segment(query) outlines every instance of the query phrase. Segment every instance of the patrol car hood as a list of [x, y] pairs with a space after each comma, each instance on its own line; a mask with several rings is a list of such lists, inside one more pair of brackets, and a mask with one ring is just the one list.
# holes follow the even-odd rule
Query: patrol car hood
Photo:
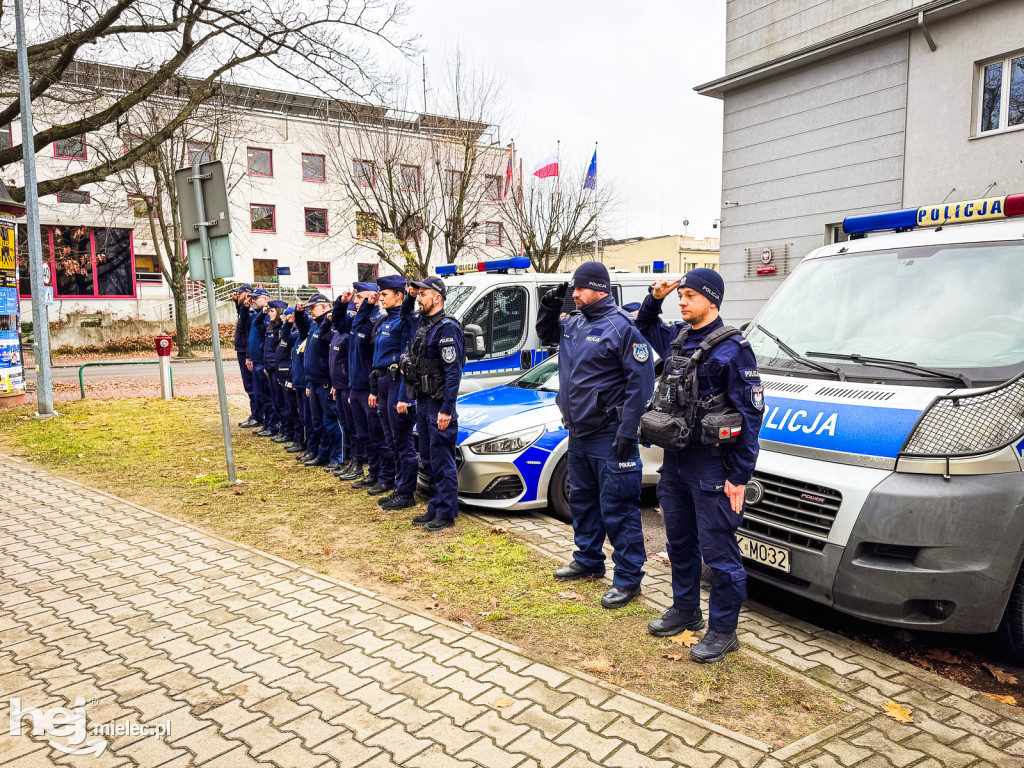
[[[459, 433], [459, 443], [469, 434], [478, 433], [492, 435], [507, 434], [510, 430], [504, 422], [508, 419], [517, 417], [540, 408], [555, 407], [556, 394], [551, 392], [521, 389], [509, 386], [498, 386], [460, 396], [457, 402]], [[531, 418], [528, 423], [524, 420], [518, 428], [525, 428], [530, 426], [536, 421]]]

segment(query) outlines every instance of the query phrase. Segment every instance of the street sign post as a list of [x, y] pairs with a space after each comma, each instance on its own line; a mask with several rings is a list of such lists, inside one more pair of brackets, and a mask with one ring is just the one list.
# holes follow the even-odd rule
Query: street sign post
[[[218, 161], [211, 163], [200, 163], [198, 156], [195, 163], [190, 167], [175, 171], [175, 183], [179, 207], [179, 217], [182, 224], [182, 235], [187, 241], [197, 239], [193, 236], [197, 231], [202, 256], [203, 272], [215, 365], [228, 480], [232, 483], [236, 482], [236, 477], [231, 436], [214, 288], [214, 265], [210, 234], [214, 230], [224, 241], [230, 232], [230, 219], [228, 213], [226, 188], [222, 164]], [[208, 191], [212, 205], [207, 206], [205, 196]], [[216, 215], [211, 220], [207, 211], [213, 211]]]

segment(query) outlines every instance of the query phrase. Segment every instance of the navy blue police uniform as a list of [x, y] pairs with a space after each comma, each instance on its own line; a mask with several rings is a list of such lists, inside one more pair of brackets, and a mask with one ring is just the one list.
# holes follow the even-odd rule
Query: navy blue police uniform
[[237, 317], [234, 331], [233, 344], [239, 366], [244, 389], [248, 397], [250, 406], [250, 415], [240, 426], [244, 425], [248, 428], [255, 427], [258, 423], [255, 418], [256, 404], [252, 374], [246, 363], [246, 351], [251, 320], [249, 307], [245, 305], [244, 301], [238, 301], [237, 296], [243, 293], [252, 293], [253, 289], [251, 285], [243, 285], [234, 290], [236, 305]]
[[[255, 406], [254, 417], [265, 430], [271, 406], [271, 397], [267, 378], [264, 374], [264, 345], [268, 314], [261, 309], [253, 308], [250, 312], [249, 334], [246, 349], [247, 360], [252, 363], [252, 377]], [[251, 299], [269, 295], [264, 289], [258, 288], [251, 295]]]
[[310, 403], [311, 395], [307, 395], [308, 384], [305, 373], [305, 349], [308, 341], [309, 321], [305, 313], [296, 310], [293, 316], [295, 330], [291, 358], [291, 381], [293, 394], [301, 423], [302, 451], [296, 460], [307, 460], [317, 454], [321, 433], [313, 423]]
[[294, 443], [296, 431], [296, 411], [290, 388], [292, 336], [294, 330], [293, 309], [286, 307], [282, 316], [282, 324], [277, 335], [277, 344], [274, 349], [275, 371], [273, 382], [276, 387], [278, 398], [279, 437], [274, 440], [283, 443]]
[[[681, 450], [666, 449], [658, 492], [667, 534], [667, 551], [671, 562], [674, 618], [664, 618], [664, 633], [670, 633], [685, 621], [688, 628], [701, 628], [700, 585], [702, 557], [713, 573], [709, 610], [709, 629], [724, 636], [735, 632], [740, 608], [746, 597], [746, 576], [735, 534], [743, 516], [733, 511], [725, 490], [726, 481], [736, 486], [744, 486], [751, 480], [758, 452], [758, 437], [763, 413], [763, 394], [756, 359], [747, 341], [737, 332], [709, 349], [697, 366], [698, 401], [705, 403], [724, 395], [724, 407], [740, 415], [739, 432], [728, 445], [704, 444], [699, 423], [691, 426], [691, 443]], [[660, 321], [662, 301], [649, 293], [637, 314], [637, 326], [664, 360], [672, 354], [671, 345], [685, 330], [679, 357], [690, 358], [704, 340], [724, 326], [721, 317], [696, 330], [685, 323], [666, 325]], [[686, 274], [678, 287], [689, 287], [704, 294], [718, 306], [725, 289], [720, 277], [711, 270], [699, 269]]]
[[[640, 419], [654, 388], [654, 369], [649, 346], [634, 325], [633, 317], [619, 308], [610, 294], [562, 318], [559, 346], [559, 390], [556, 400], [569, 434], [568, 471], [576, 551], [573, 564], [555, 573], [558, 579], [572, 579], [591, 574], [602, 576], [606, 568], [603, 547], [606, 535], [613, 547], [614, 578], [612, 587], [601, 601], [605, 607], [620, 607], [639, 594], [646, 557], [640, 514], [642, 467], [637, 438]], [[582, 265], [573, 276], [573, 286], [611, 293], [609, 274], [603, 264], [592, 262]], [[541, 308], [547, 316], [560, 310], [552, 306]]]
[[[417, 361], [419, 375], [403, 368], [406, 387], [402, 399], [408, 406], [415, 399], [417, 433], [419, 437], [420, 462], [427, 481], [430, 498], [426, 514], [415, 519], [415, 523], [424, 523], [429, 527], [450, 525], [458, 513], [458, 491], [455, 449], [458, 431], [456, 400], [458, 396], [464, 362], [464, 340], [461, 325], [442, 310], [430, 315], [421, 314], [403, 366], [413, 359]], [[446, 287], [440, 277], [432, 276], [411, 284], [420, 289], [431, 289], [446, 297]], [[449, 414], [450, 422], [444, 430], [438, 428], [438, 414]]]
[[[317, 446], [309, 446], [317, 451], [316, 456], [308, 460], [306, 464], [322, 466], [329, 464], [337, 453], [341, 439], [341, 432], [335, 403], [330, 394], [329, 352], [332, 329], [328, 318], [329, 312], [324, 312], [317, 318], [306, 317], [309, 321], [304, 360], [304, 371], [310, 396], [311, 419], [320, 428], [320, 439]], [[307, 305], [330, 304], [330, 300], [321, 294], [315, 294], [307, 301]], [[296, 310], [296, 321], [307, 313]]]
[[[370, 489], [382, 482], [394, 483], [394, 468], [392, 458], [383, 452], [383, 435], [378, 414], [369, 405], [370, 386], [373, 352], [372, 334], [375, 324], [384, 316], [373, 303], [363, 300], [352, 321], [349, 345], [349, 398], [356, 434], [356, 450], [359, 456], [365, 458], [368, 465], [367, 476], [355, 481], [353, 487]], [[356, 292], [377, 291], [377, 283], [357, 282], [352, 285]]]
[[331, 315], [332, 332], [329, 359], [330, 377], [342, 432], [342, 436], [338, 462], [345, 462], [346, 466], [335, 470], [335, 474], [339, 474], [348, 467], [352, 459], [354, 428], [351, 417], [351, 407], [349, 403], [349, 375], [348, 360], [349, 338], [352, 318], [355, 313], [349, 311], [350, 304], [339, 297], [335, 300]]
[[[270, 321], [268, 314], [264, 339], [263, 357], [264, 361], [264, 369], [263, 373], [267, 380], [270, 397], [270, 404], [264, 430], [257, 434], [276, 438], [281, 432], [281, 424], [283, 417], [283, 394], [277, 382], [277, 361], [276, 350], [280, 340], [281, 331], [284, 326], [283, 316]], [[268, 308], [277, 310], [282, 313], [287, 307], [287, 303], [279, 300], [268, 301]]]

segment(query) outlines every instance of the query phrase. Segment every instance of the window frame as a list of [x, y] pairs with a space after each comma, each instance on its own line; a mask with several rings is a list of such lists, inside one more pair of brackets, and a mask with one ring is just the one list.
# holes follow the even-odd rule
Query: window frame
[[11, 148], [14, 146], [13, 139], [13, 132], [12, 123], [9, 123], [4, 126], [0, 126], [0, 131], [6, 130], [8, 137], [8, 146], [5, 148]]
[[[329, 236], [328, 209], [319, 207], [307, 207], [309, 206], [303, 208], [304, 214], [304, 234], [308, 236], [321, 237], [325, 237]], [[321, 211], [323, 214], [324, 228], [324, 232], [311, 232], [308, 228], [308, 221], [307, 216], [310, 211]]]
[[[250, 231], [254, 233], [276, 233], [276, 205], [272, 204], [256, 203], [250, 203]], [[272, 222], [272, 229], [256, 229], [254, 225], [252, 214], [253, 212], [253, 207], [270, 208], [270, 215]]]
[[[503, 233], [503, 223], [500, 221], [486, 221], [484, 229], [485, 246], [496, 246], [500, 247], [504, 244]], [[497, 242], [490, 240], [489, 229], [493, 225], [497, 226]]]
[[[1009, 125], [1009, 101], [1013, 70], [1013, 61], [1017, 59], [1024, 59], [1024, 50], [1019, 50], [1000, 57], [979, 61], [976, 66], [975, 79], [975, 96], [973, 101], [975, 113], [973, 138], [978, 138], [1001, 134], [1024, 129], [1024, 120], [1015, 125]], [[1002, 74], [998, 107], [999, 111], [999, 123], [996, 127], [983, 131], [984, 110], [983, 103], [985, 88], [985, 69], [995, 64], [1000, 64]]]
[[[247, 146], [247, 175], [259, 178], [274, 178], [273, 150], [271, 148], [261, 147]], [[265, 152], [269, 154], [270, 170], [269, 174], [253, 173], [250, 162], [251, 160], [251, 154], [249, 154], [255, 152]]]
[[211, 162], [217, 159], [214, 153], [214, 146], [213, 142], [209, 142], [197, 140], [186, 140], [186, 157], [189, 167], [193, 166], [192, 157], [193, 147], [203, 146], [202, 152], [208, 155], [207, 160], [201, 160], [200, 164], [207, 162]]
[[[56, 193], [56, 199], [59, 204], [68, 204], [87, 205], [91, 204], [91, 193], [85, 190], [75, 189], [68, 190], [63, 190]], [[79, 202], [62, 200], [61, 197], [67, 194], [80, 194], [85, 196], [85, 202]]]
[[[355, 182], [356, 186], [374, 188], [376, 181], [376, 169], [374, 161], [357, 158], [353, 158], [353, 165], [359, 164], [361, 166], [369, 165], [370, 169], [370, 182], [368, 185], [359, 179], [361, 178], [365, 179], [365, 173], [357, 176]], [[354, 167], [352, 171], [356, 171]]]
[[[488, 200], [494, 200], [494, 201], [502, 199], [501, 193], [502, 191], [502, 176], [499, 174], [484, 174], [484, 198]], [[496, 191], [496, 196], [492, 196], [488, 194], [488, 190], [490, 183], [493, 179]]]
[[66, 141], [74, 137], [66, 137], [65, 139], [55, 140], [52, 144], [54, 159], [71, 160], [86, 162], [88, 159], [87, 134], [83, 132], [80, 136], [83, 155], [80, 157], [63, 155], [59, 155], [57, 148], [58, 141]]
[[[307, 260], [307, 284], [314, 285], [320, 287], [326, 287], [331, 285], [331, 262], [329, 261]], [[314, 282], [314, 278], [309, 270], [309, 266], [312, 264], [321, 264], [326, 266], [326, 281], [322, 282]]]
[[[362, 282], [374, 282], [379, 276], [379, 263], [358, 262], [357, 265], [357, 281]], [[362, 268], [373, 268], [373, 277], [371, 278], [362, 274], [361, 272]], [[362, 279], [364, 276], [369, 278], [363, 281]]]
[[[252, 258], [253, 272], [253, 282], [262, 285], [277, 284], [279, 280], [276, 270], [280, 265], [279, 259], [261, 258]], [[273, 263], [274, 265], [273, 270], [274, 270], [273, 274], [268, 276], [272, 279], [271, 280], [263, 281], [258, 280], [256, 274], [255, 263], [258, 261]], [[269, 275], [264, 275], [262, 276], [266, 277]]]
[[[447, 195], [450, 197], [455, 197], [460, 194], [465, 177], [465, 172], [457, 169], [448, 169], [448, 179], [447, 177], [448, 188]], [[458, 180], [457, 184], [452, 182], [456, 176]]]
[[[401, 190], [419, 193], [422, 188], [422, 171], [421, 166], [410, 164], [403, 164], [399, 165]], [[416, 171], [416, 183], [415, 187], [410, 187], [405, 184], [405, 171], [411, 169]]]
[[[56, 299], [89, 301], [94, 300], [133, 299], [138, 298], [138, 283], [135, 277], [134, 233], [130, 227], [86, 227], [89, 231], [89, 246], [92, 278], [93, 294], [65, 294], [60, 292], [55, 258], [53, 229], [63, 225], [44, 224], [41, 228], [44, 264], [50, 268], [51, 284]], [[130, 257], [129, 273], [131, 280], [132, 292], [128, 294], [99, 294], [100, 277], [97, 263], [96, 232], [101, 229], [123, 229], [128, 232]], [[32, 295], [20, 293], [20, 281], [18, 286], [19, 298], [30, 299]], [[27, 239], [18, 239], [19, 244], [24, 242], [27, 249]]]
[[158, 267], [156, 272], [149, 272], [143, 273], [149, 275], [156, 275], [156, 278], [146, 278], [140, 279], [138, 269], [138, 257], [151, 258], [157, 263], [159, 262], [159, 255], [154, 253], [152, 254], [133, 254], [133, 260], [134, 278], [136, 285], [163, 285], [163, 275], [162, 270]]
[[479, 360], [486, 360], [509, 357], [518, 354], [524, 347], [529, 337], [529, 324], [526, 319], [530, 316], [530, 291], [523, 285], [514, 284], [496, 286], [477, 298], [462, 314], [463, 322], [468, 318], [471, 311], [482, 301], [487, 301], [489, 305], [489, 327], [485, 332], [488, 350], [493, 350], [495, 303], [497, 291], [519, 291], [524, 295], [525, 299], [524, 311], [521, 315], [522, 326], [519, 339], [514, 347], [499, 352], [489, 351]]
[[[304, 182], [319, 183], [326, 183], [326, 156], [323, 154], [304, 152], [301, 153], [300, 162], [302, 173], [302, 179]], [[322, 165], [322, 173], [320, 179], [311, 178], [307, 178], [305, 174], [305, 157], [315, 157], [320, 158]]]

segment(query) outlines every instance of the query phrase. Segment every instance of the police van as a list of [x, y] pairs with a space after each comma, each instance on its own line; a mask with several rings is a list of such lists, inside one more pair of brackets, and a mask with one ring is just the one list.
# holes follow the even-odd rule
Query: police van
[[1017, 658], [1024, 660], [1024, 200], [1024, 194], [849, 217], [843, 223], [850, 240], [819, 248], [806, 257], [747, 326], [745, 334], [757, 356], [763, 387], [761, 450], [738, 535], [750, 575], [843, 612], [887, 625], [959, 633], [1000, 632]]
[[[459, 321], [466, 335], [466, 359], [460, 392], [471, 392], [506, 383], [545, 358], [551, 350], [544, 347], [535, 330], [541, 298], [551, 289], [572, 279], [569, 273], [529, 273], [530, 260], [524, 256], [504, 259], [444, 265], [434, 269], [445, 280], [447, 292], [444, 311]], [[613, 297], [619, 305], [642, 301], [653, 281], [659, 278], [674, 280], [681, 275], [631, 273], [612, 270], [611, 275]], [[671, 322], [681, 320], [678, 306], [666, 304], [666, 318]], [[574, 309], [570, 288], [565, 302], [566, 312]]]

